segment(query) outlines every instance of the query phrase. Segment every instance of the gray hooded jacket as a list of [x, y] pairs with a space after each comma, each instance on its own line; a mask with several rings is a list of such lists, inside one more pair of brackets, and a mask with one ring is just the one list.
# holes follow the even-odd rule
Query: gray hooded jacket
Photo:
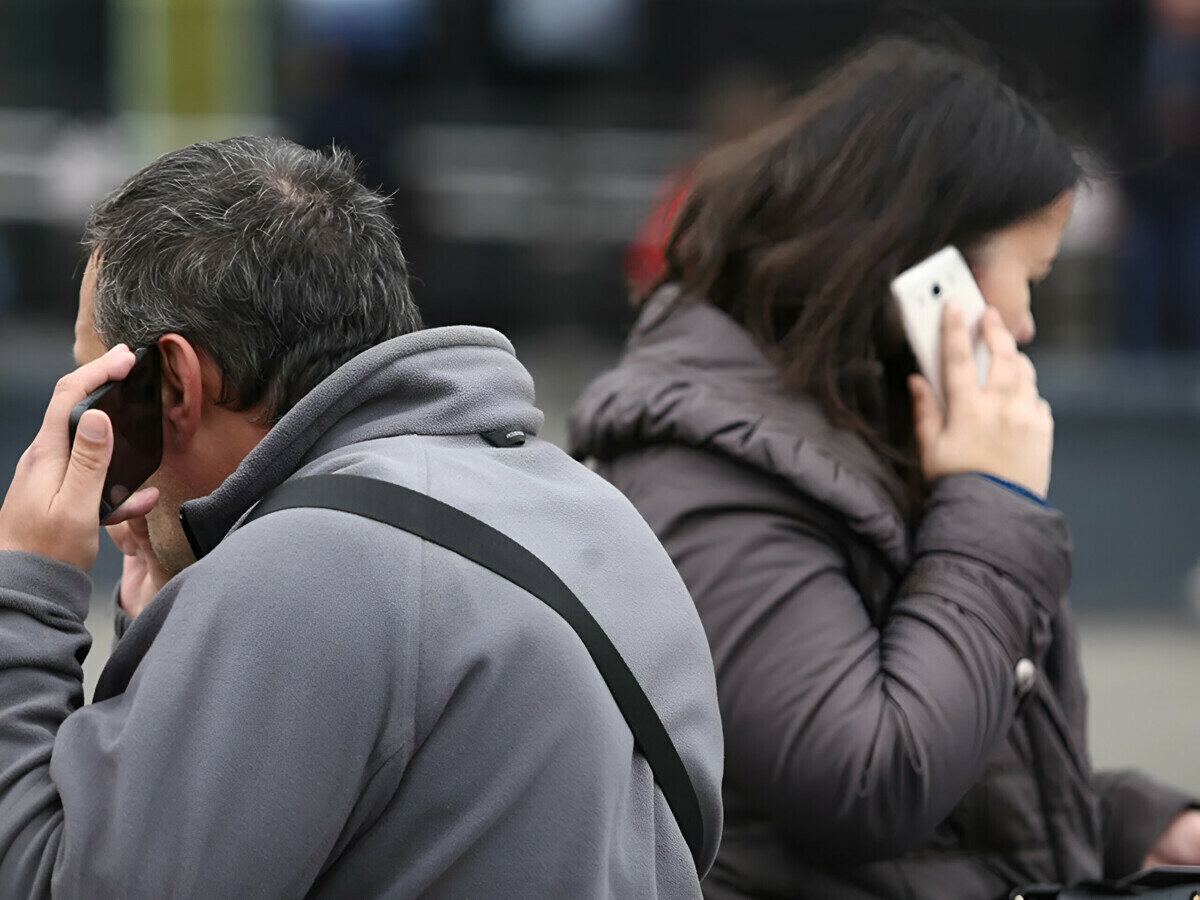
[[[696, 611], [665, 552], [624, 496], [536, 435], [542, 423], [530, 378], [501, 334], [460, 327], [425, 331], [390, 341], [353, 358], [287, 414], [215, 493], [184, 505], [184, 518], [204, 557], [170, 582], [122, 637], [102, 677], [95, 704], [83, 707], [80, 664], [90, 644], [83, 623], [91, 588], [86, 576], [71, 567], [29, 554], [0, 554], [0, 896], [121, 897], [698, 897], [698, 876], [680, 831], [596, 666], [570, 627], [543, 603], [474, 563], [380, 523], [329, 510], [283, 510], [229, 532], [264, 492], [291, 477], [340, 471], [380, 478], [433, 495], [489, 523], [536, 553], [570, 586], [612, 639], [658, 710], [699, 792], [705, 827], [705, 866], [714, 857], [720, 832], [721, 738], [711, 661]], [[515, 426], [532, 436], [523, 447], [493, 448], [479, 434]]]
[[813, 401], [783, 391], [775, 369], [744, 329], [706, 302], [682, 302], [666, 288], [644, 310], [620, 366], [590, 385], [572, 415], [573, 452], [601, 460], [600, 470], [634, 502], [671, 554], [700, 611], [714, 656], [726, 743], [725, 832], [718, 859], [703, 888], [709, 897], [998, 898], [1018, 883], [1075, 881], [1130, 872], [1188, 798], [1133, 773], [1093, 775], [1085, 746], [1085, 700], [1069, 603], [1069, 536], [1063, 515], [982, 477], [962, 474], [939, 480], [913, 529], [903, 484], [858, 435], [832, 427]]

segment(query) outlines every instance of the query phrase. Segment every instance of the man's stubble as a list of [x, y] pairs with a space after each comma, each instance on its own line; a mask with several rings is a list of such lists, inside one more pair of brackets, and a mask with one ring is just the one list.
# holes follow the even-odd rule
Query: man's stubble
[[159, 487], [160, 497], [159, 501], [146, 517], [147, 525], [151, 546], [160, 565], [168, 577], [173, 577], [196, 561], [182, 528], [179, 517], [181, 504], [192, 498], [191, 493], [183, 489], [160, 471], [147, 484]]

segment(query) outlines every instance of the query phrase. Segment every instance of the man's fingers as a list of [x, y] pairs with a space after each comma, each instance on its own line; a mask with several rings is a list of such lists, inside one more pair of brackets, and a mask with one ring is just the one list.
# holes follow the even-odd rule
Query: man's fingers
[[123, 555], [134, 555], [136, 551], [136, 541], [130, 533], [128, 521], [117, 524], [106, 525], [106, 530], [113, 543]]
[[[149, 542], [144, 516], [152, 509], [159, 499], [159, 492], [157, 488], [143, 488], [123, 502], [103, 524], [115, 530], [115, 525], [128, 529], [123, 536], [125, 542], [133, 549], [127, 550], [120, 542], [118, 545], [126, 555], [132, 555], [137, 552], [140, 543]], [[140, 524], [140, 530], [135, 524]], [[118, 542], [115, 536], [114, 543]]]
[[943, 377], [948, 409], [954, 406], [953, 398], [957, 395], [975, 391], [978, 387], [976, 370], [970, 340], [961, 309], [956, 303], [947, 303], [943, 310], [941, 332]]
[[97, 517], [108, 465], [111, 457], [113, 442], [111, 424], [106, 414], [97, 410], [88, 410], [80, 420], [64, 478], [55, 500], [55, 504], [65, 504], [69, 509], [85, 510]]
[[78, 403], [107, 382], [125, 379], [136, 360], [133, 354], [124, 344], [118, 344], [102, 356], [61, 378], [56, 386], [36, 440], [44, 445], [41, 450], [42, 458], [46, 460], [58, 459], [64, 465], [70, 451], [68, 447], [68, 425], [71, 412]]
[[[148, 523], [144, 517], [135, 517], [127, 520], [124, 524], [129, 530], [135, 540], [139, 541], [142, 545], [148, 548], [150, 544], [148, 529]], [[157, 488], [146, 488], [142, 491], [155, 491], [157, 498]]]

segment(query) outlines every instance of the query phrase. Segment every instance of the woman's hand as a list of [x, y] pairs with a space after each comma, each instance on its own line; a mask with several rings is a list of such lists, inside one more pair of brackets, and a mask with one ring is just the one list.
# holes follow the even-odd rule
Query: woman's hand
[[1193, 866], [1200, 865], [1200, 810], [1193, 809], [1181, 813], [1169, 824], [1150, 851], [1143, 862], [1143, 868], [1178, 865]]
[[980, 324], [992, 358], [986, 385], [979, 387], [969, 338], [960, 307], [948, 303], [943, 313], [941, 342], [947, 408], [944, 415], [927, 380], [917, 374], [908, 381], [914, 404], [914, 425], [924, 477], [930, 482], [945, 475], [966, 472], [980, 472], [1012, 482], [1044, 498], [1049, 488], [1053, 439], [1053, 420], [1049, 405], [1038, 395], [1035, 370], [1028, 357], [1020, 352], [995, 309], [988, 308]]

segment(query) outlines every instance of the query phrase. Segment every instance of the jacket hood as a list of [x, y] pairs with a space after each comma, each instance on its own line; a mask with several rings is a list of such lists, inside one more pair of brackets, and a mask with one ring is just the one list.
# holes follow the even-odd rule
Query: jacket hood
[[198, 559], [213, 548], [256, 501], [311, 459], [353, 443], [400, 435], [460, 435], [515, 428], [536, 436], [543, 423], [543, 414], [535, 407], [533, 378], [516, 358], [511, 343], [497, 331], [481, 327], [455, 326], [423, 330], [386, 341], [354, 357], [325, 379], [279, 421], [214, 493], [182, 504], [180, 521]]
[[908, 497], [901, 479], [859, 434], [833, 426], [813, 399], [784, 389], [779, 372], [747, 330], [707, 302], [682, 295], [678, 286], [668, 286], [656, 293], [641, 312], [619, 365], [593, 382], [579, 399], [570, 417], [570, 448], [575, 457], [608, 461], [624, 452], [659, 443], [677, 443], [716, 452], [780, 478], [846, 517], [852, 529], [899, 563], [908, 558]]

